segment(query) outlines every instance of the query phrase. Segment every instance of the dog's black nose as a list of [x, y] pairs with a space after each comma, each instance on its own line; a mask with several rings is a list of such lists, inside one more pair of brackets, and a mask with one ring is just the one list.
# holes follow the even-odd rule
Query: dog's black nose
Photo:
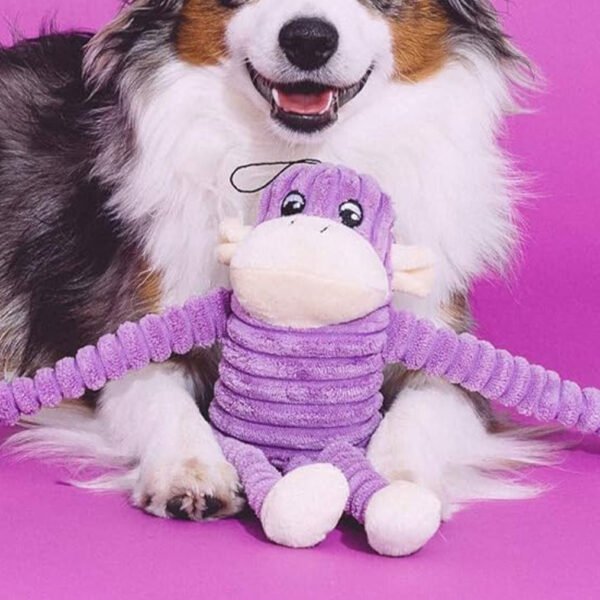
[[303, 70], [310, 71], [315, 70], [326, 64], [335, 53], [339, 44], [339, 34], [337, 30], [331, 23], [319, 18], [300, 18], [287, 23], [282, 29], [279, 36], [280, 46], [291, 63]]

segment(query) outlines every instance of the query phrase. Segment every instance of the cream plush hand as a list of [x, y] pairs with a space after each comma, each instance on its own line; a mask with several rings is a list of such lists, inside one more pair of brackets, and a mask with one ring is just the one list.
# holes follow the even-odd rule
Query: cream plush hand
[[232, 259], [238, 244], [244, 240], [251, 232], [253, 228], [249, 226], [244, 226], [240, 219], [230, 218], [223, 220], [220, 226], [219, 233], [219, 245], [217, 249], [217, 255], [219, 262], [225, 265], [230, 265]]
[[433, 252], [425, 247], [394, 244], [392, 248], [391, 260], [393, 272], [392, 286], [393, 290], [406, 293], [420, 297], [426, 297], [432, 290], [435, 278], [435, 258]]

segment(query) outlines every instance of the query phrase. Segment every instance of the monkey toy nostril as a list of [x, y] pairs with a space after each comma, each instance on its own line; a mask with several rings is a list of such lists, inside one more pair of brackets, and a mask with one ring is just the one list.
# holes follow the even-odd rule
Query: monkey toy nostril
[[312, 71], [324, 66], [337, 51], [339, 43], [339, 34], [334, 25], [320, 18], [300, 18], [289, 22], [282, 29], [279, 36], [279, 43], [288, 60], [294, 65], [305, 71]]

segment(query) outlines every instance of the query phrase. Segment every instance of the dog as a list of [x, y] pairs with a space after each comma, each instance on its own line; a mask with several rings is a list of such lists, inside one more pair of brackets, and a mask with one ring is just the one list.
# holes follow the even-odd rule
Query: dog
[[[374, 176], [395, 201], [398, 239], [432, 248], [436, 257], [436, 289], [427, 300], [398, 296], [395, 304], [463, 332], [471, 326], [467, 296], [472, 280], [487, 269], [502, 271], [516, 242], [514, 172], [496, 142], [503, 116], [518, 109], [512, 92], [529, 81], [530, 64], [504, 33], [490, 0], [133, 0], [99, 34], [49, 33], [0, 51], [0, 363], [5, 375], [31, 373], [128, 321], [228, 283], [215, 255], [219, 219], [230, 215], [252, 220], [257, 197], [238, 194], [228, 182], [237, 165], [311, 157], [341, 163]], [[30, 453], [67, 455], [112, 468], [106, 476], [79, 485], [128, 491], [134, 505], [160, 517], [202, 520], [234, 515], [244, 504], [235, 471], [224, 459], [206, 418], [218, 357], [213, 353], [198, 353], [164, 366], [154, 366], [110, 385], [101, 395], [43, 415], [36, 427], [17, 434], [10, 444]], [[480, 399], [439, 381], [394, 369], [385, 383], [386, 416], [367, 449], [371, 462], [389, 480], [409, 480], [434, 492], [442, 502], [444, 519], [469, 500], [486, 498], [521, 498], [537, 491], [501, 473], [519, 466], [546, 462], [548, 445], [505, 423]], [[266, 175], [257, 168], [248, 176], [259, 185]]]

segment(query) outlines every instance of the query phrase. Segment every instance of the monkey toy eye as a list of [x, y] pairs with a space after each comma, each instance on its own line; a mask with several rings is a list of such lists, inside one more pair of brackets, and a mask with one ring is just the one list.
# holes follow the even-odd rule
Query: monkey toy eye
[[303, 195], [298, 192], [292, 192], [287, 195], [282, 204], [281, 209], [281, 216], [290, 216], [302, 213], [304, 210], [306, 205], [306, 201]]
[[343, 224], [351, 228], [355, 228], [361, 225], [363, 221], [363, 211], [361, 205], [357, 202], [353, 200], [350, 200], [340, 205], [339, 214]]

